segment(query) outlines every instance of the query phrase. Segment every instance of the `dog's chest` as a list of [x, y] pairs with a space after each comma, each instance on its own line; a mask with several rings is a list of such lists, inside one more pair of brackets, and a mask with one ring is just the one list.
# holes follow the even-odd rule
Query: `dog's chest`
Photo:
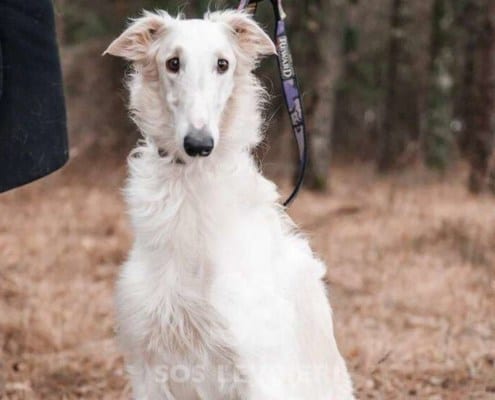
[[[149, 204], [149, 198], [143, 197], [140, 202], [133, 198], [131, 210], [135, 224], [137, 240], [136, 246], [153, 244], [153, 252], [145, 245], [131, 258], [132, 268], [145, 271], [136, 283], [126, 278], [121, 283], [121, 293], [137, 293], [133, 310], [127, 310], [134, 316], [138, 315], [142, 323], [136, 324], [132, 317], [120, 319], [130, 321], [128, 331], [133, 332], [149, 355], [174, 362], [208, 363], [230, 365], [235, 370], [240, 357], [237, 346], [242, 333], [232, 331], [233, 324], [244, 331], [250, 326], [247, 316], [241, 323], [235, 319], [244, 314], [241, 310], [253, 309], [250, 297], [254, 293], [256, 302], [261, 304], [266, 297], [254, 292], [260, 281], [268, 288], [274, 287], [268, 276], [278, 250], [281, 236], [281, 223], [278, 213], [271, 207], [255, 207], [251, 199], [259, 197], [259, 193], [250, 193], [247, 199], [233, 195], [232, 185], [203, 186], [197, 186], [195, 196], [186, 197], [180, 202], [173, 196], [164, 196], [164, 202]], [[258, 190], [272, 190], [261, 185]], [[252, 285], [253, 291], [245, 290]]]
[[[242, 286], [259, 285], [260, 279], [265, 280], [269, 276], [268, 271], [277, 252], [276, 240], [277, 232], [273, 222], [262, 213], [254, 212], [241, 214], [235, 213], [211, 215], [206, 218], [198, 218], [189, 210], [182, 210], [181, 225], [175, 230], [174, 235], [161, 250], [147, 260], [154, 266], [150, 269], [164, 276], [148, 275], [146, 292], [153, 293], [150, 316], [152, 318], [148, 323], [150, 330], [147, 340], [151, 343], [163, 343], [168, 349], [178, 349], [185, 354], [189, 352], [195, 353], [209, 346], [205, 342], [212, 341], [211, 332], [228, 337], [228, 322], [219, 311], [216, 294], [220, 291], [232, 293], [236, 291], [235, 287]], [[239, 299], [234, 295], [229, 301], [234, 303]]]

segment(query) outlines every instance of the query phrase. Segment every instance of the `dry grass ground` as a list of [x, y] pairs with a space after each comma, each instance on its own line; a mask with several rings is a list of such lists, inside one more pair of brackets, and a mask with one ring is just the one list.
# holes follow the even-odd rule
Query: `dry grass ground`
[[[339, 341], [353, 375], [359, 399], [494, 399], [495, 393], [495, 201], [492, 197], [472, 198], [465, 192], [462, 168], [456, 174], [440, 179], [423, 172], [377, 178], [366, 164], [335, 171], [332, 196], [303, 193], [290, 212], [310, 236], [314, 246], [330, 266], [328, 273]], [[0, 399], [122, 399], [130, 397], [121, 360], [113, 339], [112, 288], [116, 274], [129, 246], [131, 238], [119, 190], [124, 174], [123, 169], [91, 163], [85, 167], [70, 167], [63, 172], [25, 188], [0, 196]]]

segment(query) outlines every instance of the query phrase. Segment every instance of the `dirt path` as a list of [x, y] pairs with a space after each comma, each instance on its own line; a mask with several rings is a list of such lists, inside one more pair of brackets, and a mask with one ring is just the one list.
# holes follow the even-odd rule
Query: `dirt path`
[[[291, 211], [295, 219], [308, 233], [316, 249], [330, 266], [328, 274], [339, 342], [354, 376], [360, 399], [495, 399], [495, 200], [489, 197], [471, 198], [464, 190], [462, 173], [442, 181], [423, 173], [378, 179], [370, 172], [368, 166], [362, 165], [351, 169], [336, 169], [332, 196], [320, 196], [304, 193]], [[115, 276], [129, 246], [131, 238], [119, 191], [123, 174], [121, 168], [102, 176], [75, 175], [67, 172], [15, 192], [0, 196], [0, 399], [127, 399], [129, 395], [121, 360], [113, 340], [112, 289]]]

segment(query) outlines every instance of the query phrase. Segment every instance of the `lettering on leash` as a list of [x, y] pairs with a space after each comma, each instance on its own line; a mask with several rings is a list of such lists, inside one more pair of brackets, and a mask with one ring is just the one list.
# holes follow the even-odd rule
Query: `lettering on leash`
[[288, 39], [286, 35], [278, 37], [279, 47], [280, 59], [282, 74], [284, 80], [291, 79], [295, 74], [291, 55], [289, 49]]

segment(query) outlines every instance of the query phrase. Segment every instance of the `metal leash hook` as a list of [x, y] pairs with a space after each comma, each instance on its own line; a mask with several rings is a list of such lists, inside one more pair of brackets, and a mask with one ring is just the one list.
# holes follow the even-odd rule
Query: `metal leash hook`
[[[271, 0], [274, 12], [276, 24], [275, 33], [275, 42], [277, 50], [279, 68], [285, 102], [288, 111], [290, 116], [293, 133], [298, 145], [299, 169], [296, 185], [292, 193], [284, 203], [286, 207], [291, 204], [301, 189], [303, 182], [308, 160], [307, 139], [302, 98], [296, 75], [288, 39], [285, 21], [286, 15], [282, 6], [282, 0]], [[238, 10], [245, 10], [254, 15], [256, 12], [258, 3], [264, 0], [241, 0]]]

